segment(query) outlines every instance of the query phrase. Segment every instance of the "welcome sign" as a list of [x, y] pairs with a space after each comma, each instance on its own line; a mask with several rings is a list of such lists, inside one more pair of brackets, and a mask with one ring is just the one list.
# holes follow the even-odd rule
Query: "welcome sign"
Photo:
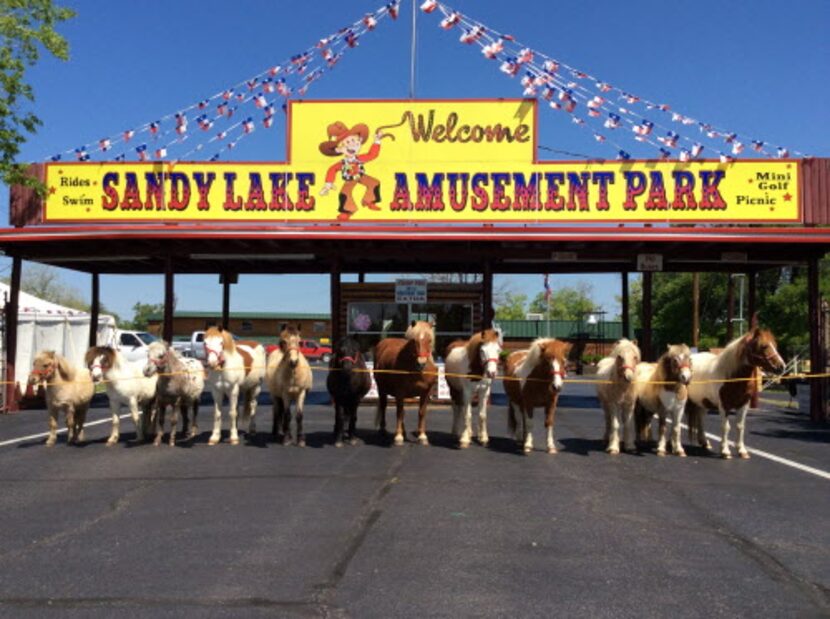
[[799, 222], [799, 163], [790, 160], [696, 161], [537, 162], [537, 100], [485, 101], [291, 101], [288, 112], [287, 162], [226, 163], [222, 162], [58, 163], [47, 164], [44, 222], [292, 221], [297, 222], [670, 222]]

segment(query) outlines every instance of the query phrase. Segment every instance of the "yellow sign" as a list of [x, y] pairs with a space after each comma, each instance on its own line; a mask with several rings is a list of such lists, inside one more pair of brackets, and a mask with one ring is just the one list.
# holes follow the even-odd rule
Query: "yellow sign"
[[537, 112], [536, 100], [458, 101], [303, 101], [290, 104], [287, 141], [288, 163], [155, 162], [133, 163], [55, 163], [47, 165], [45, 222], [137, 221], [152, 222], [198, 221], [393, 222], [722, 222], [800, 222], [799, 164], [785, 160], [702, 161], [536, 162]]

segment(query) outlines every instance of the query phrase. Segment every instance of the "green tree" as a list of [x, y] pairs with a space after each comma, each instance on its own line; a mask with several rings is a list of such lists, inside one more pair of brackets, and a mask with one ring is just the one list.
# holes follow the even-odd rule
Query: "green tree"
[[54, 29], [57, 25], [73, 17], [75, 13], [70, 9], [53, 5], [52, 0], [0, 0], [0, 177], [7, 185], [22, 184], [35, 187], [43, 191], [42, 183], [25, 175], [25, 165], [16, 162], [22, 145], [27, 140], [27, 134], [34, 134], [42, 121], [29, 109], [29, 104], [34, 102], [34, 91], [26, 81], [26, 70], [37, 63], [42, 48], [60, 60], [67, 60], [69, 56], [68, 42]]
[[126, 328], [137, 330], [145, 330], [148, 326], [150, 317], [155, 314], [162, 314], [164, 310], [164, 303], [154, 304], [148, 304], [136, 302], [132, 308], [134, 313], [132, 321], [125, 323]]
[[[553, 289], [550, 300], [550, 318], [554, 320], [580, 320], [596, 308], [592, 295], [592, 286], [586, 282], [581, 282], [575, 286], [571, 286]], [[529, 311], [547, 315], [548, 304], [544, 292], [540, 292], [531, 302]]]
[[526, 316], [526, 311], [527, 295], [523, 294], [517, 294], [506, 291], [495, 300], [495, 320], [523, 320]]

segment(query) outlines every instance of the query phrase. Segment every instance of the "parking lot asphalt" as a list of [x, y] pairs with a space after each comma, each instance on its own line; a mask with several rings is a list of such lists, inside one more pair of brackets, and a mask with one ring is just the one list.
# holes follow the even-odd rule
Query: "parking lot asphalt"
[[[360, 408], [357, 445], [336, 448], [332, 443], [333, 415], [318, 372], [306, 414], [307, 448], [277, 445], [268, 439], [271, 417], [268, 395], [261, 398], [258, 435], [240, 445], [207, 446], [212, 406], [202, 403], [199, 438], [175, 447], [133, 444], [132, 422], [124, 419], [120, 444], [106, 448], [109, 423], [88, 426], [86, 445], [45, 447], [43, 437], [17, 439], [46, 431], [45, 411], [28, 411], [0, 417], [0, 617], [201, 617], [330, 616], [370, 617], [473, 616], [710, 617], [714, 616], [807, 617], [830, 615], [830, 479], [830, 428], [810, 424], [808, 414], [787, 408], [779, 396], [763, 397], [762, 408], [749, 414], [747, 446], [804, 466], [803, 470], [756, 454], [749, 461], [723, 460], [690, 446], [688, 458], [658, 457], [651, 450], [611, 457], [602, 450], [603, 423], [592, 385], [569, 381], [560, 400], [556, 429], [559, 454], [545, 454], [544, 426], [536, 414], [536, 452], [522, 456], [507, 437], [504, 396], [496, 393], [490, 416], [491, 446], [457, 450], [451, 437], [448, 406], [433, 404], [428, 422], [429, 448], [410, 440], [401, 448], [373, 432], [374, 407]], [[91, 409], [90, 421], [108, 418], [105, 406]], [[416, 409], [408, 406], [407, 429], [415, 429]], [[708, 416], [708, 431], [718, 434], [717, 416]]]

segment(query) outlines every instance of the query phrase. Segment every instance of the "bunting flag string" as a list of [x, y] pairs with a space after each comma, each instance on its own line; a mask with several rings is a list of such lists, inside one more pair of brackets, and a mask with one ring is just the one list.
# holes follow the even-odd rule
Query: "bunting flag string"
[[[197, 102], [147, 123], [51, 156], [46, 160], [56, 162], [70, 155], [79, 161], [89, 161], [93, 156], [118, 151], [108, 156], [114, 161], [123, 161], [134, 156], [140, 161], [167, 159], [171, 150], [203, 133], [204, 137], [191, 149], [175, 159], [181, 160], [201, 151], [208, 145], [220, 141], [226, 142], [210, 159], [217, 160], [222, 152], [232, 149], [245, 137], [253, 133], [258, 122], [266, 129], [273, 127], [276, 109], [287, 110], [287, 99], [294, 95], [304, 96], [309, 87], [337, 65], [347, 51], [357, 47], [362, 36], [374, 30], [385, 17], [398, 18], [400, 0], [393, 0], [383, 6], [320, 40], [311, 47], [264, 71]], [[237, 114], [246, 117], [213, 134], [219, 123], [227, 123]]]
[[[514, 78], [519, 76], [524, 96], [544, 99], [551, 108], [569, 113], [573, 124], [590, 132], [597, 142], [606, 143], [616, 148], [618, 159], [628, 159], [632, 156], [611, 135], [626, 136], [656, 149], [659, 159], [677, 158], [683, 162], [701, 157], [706, 147], [717, 153], [721, 161], [727, 162], [746, 152], [769, 158], [806, 157], [805, 153], [780, 147], [771, 152], [766, 141], [725, 130], [674, 110], [669, 106], [628, 92], [559, 60], [521, 44], [511, 35], [499, 32], [437, 0], [424, 0], [420, 8], [426, 14], [437, 13], [444, 16], [438, 26], [445, 30], [461, 29], [460, 42], [469, 45], [476, 44], [485, 58], [495, 61], [501, 72]], [[694, 138], [681, 132], [683, 127], [696, 127], [700, 135]]]

